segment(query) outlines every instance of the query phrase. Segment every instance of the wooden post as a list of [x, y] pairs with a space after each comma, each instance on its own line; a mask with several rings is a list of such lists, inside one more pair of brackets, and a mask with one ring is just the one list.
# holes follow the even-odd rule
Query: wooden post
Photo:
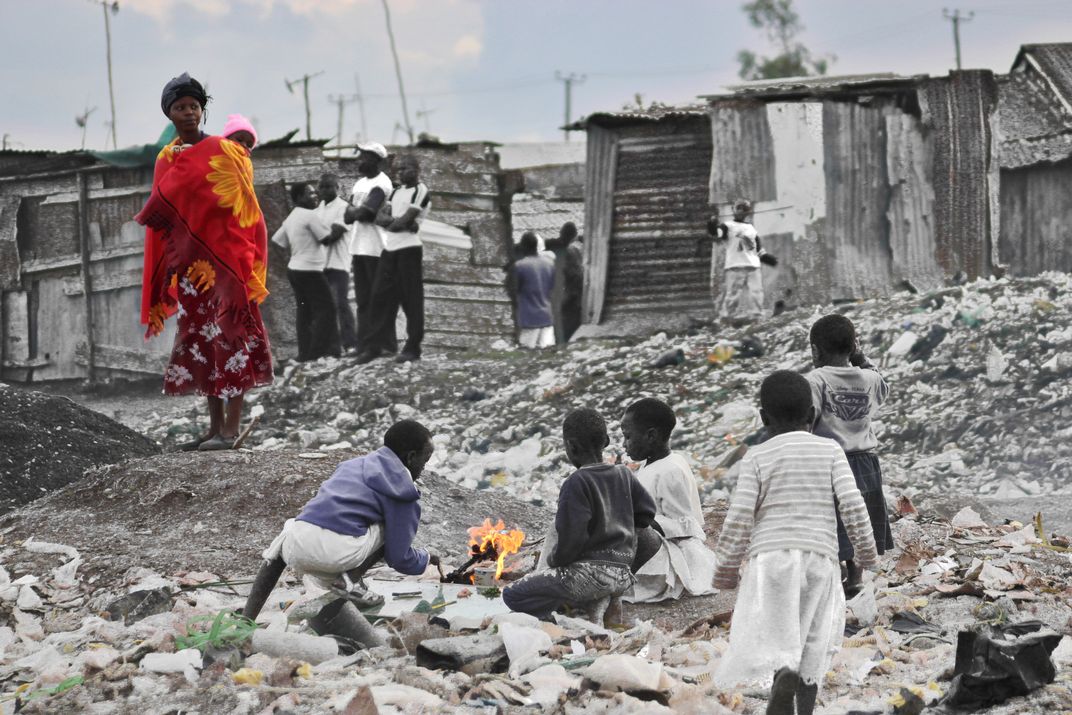
[[93, 335], [93, 313], [91, 265], [90, 261], [91, 253], [88, 209], [89, 192], [87, 175], [83, 172], [78, 172], [78, 230], [81, 259], [81, 275], [83, 287], [87, 347], [86, 354], [88, 375], [90, 382], [95, 381], [95, 345]]

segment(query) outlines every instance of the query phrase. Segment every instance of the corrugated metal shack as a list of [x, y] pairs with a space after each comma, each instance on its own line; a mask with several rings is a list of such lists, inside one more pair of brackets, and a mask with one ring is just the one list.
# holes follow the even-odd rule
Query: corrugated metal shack
[[[706, 111], [699, 107], [595, 115], [586, 122], [588, 153], [585, 184], [585, 253], [586, 273], [583, 319], [586, 324], [629, 325], [638, 330], [665, 324], [668, 318], [709, 312], [708, 268], [711, 254], [698, 243], [708, 218], [707, 185], [711, 161], [711, 133]], [[595, 333], [589, 326], [580, 336]]]
[[1009, 74], [999, 79], [1001, 214], [999, 258], [1013, 276], [1033, 275], [1046, 270], [1072, 271], [1072, 43], [1039, 45], [1026, 45], [1021, 48]]
[[[796, 304], [854, 299], [884, 294], [907, 283], [921, 289], [932, 288], [959, 273], [974, 277], [991, 273], [998, 212], [998, 181], [995, 131], [998, 85], [989, 71], [963, 71], [940, 78], [877, 75], [776, 80], [736, 86], [728, 94], [707, 96], [707, 107], [657, 108], [647, 112], [595, 114], [582, 122], [588, 134], [586, 321], [639, 329], [648, 324], [668, 325], [713, 315], [711, 292], [720, 290], [721, 269], [711, 273], [711, 249], [697, 249], [715, 204], [722, 210], [739, 195], [754, 199], [756, 224], [767, 248], [782, 260], [779, 268], [763, 268], [768, 303]], [[601, 332], [586, 325], [587, 334]]]
[[[10, 152], [0, 155], [0, 379], [18, 381], [99, 378], [115, 374], [159, 374], [171, 347], [173, 332], [146, 343], [138, 322], [144, 232], [131, 220], [148, 198], [152, 169], [123, 169], [98, 163], [84, 153]], [[478, 348], [499, 337], [510, 337], [514, 331], [500, 267], [506, 262], [511, 233], [509, 203], [517, 182], [515, 173], [500, 170], [491, 143], [401, 150], [420, 156], [424, 179], [433, 192], [434, 218], [462, 229], [436, 232], [425, 251], [428, 328], [426, 343], [430, 348]], [[357, 178], [352, 159], [325, 161], [319, 142], [260, 146], [253, 154], [258, 195], [271, 234], [290, 211], [286, 185], [298, 181], [316, 181], [322, 171], [338, 169], [345, 189]], [[263, 310], [276, 360], [295, 354], [293, 297], [285, 276], [285, 259], [277, 247], [271, 247], [268, 298]]]

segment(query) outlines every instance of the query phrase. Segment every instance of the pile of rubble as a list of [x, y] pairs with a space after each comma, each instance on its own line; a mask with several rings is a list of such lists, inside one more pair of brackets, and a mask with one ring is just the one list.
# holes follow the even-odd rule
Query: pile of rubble
[[[1072, 493], [1072, 382], [1072, 295], [1067, 274], [1049, 274], [1030, 279], [981, 281], [924, 295], [901, 293], [892, 298], [789, 312], [746, 331], [717, 331], [702, 325], [686, 335], [627, 341], [589, 340], [549, 355], [518, 354], [502, 342], [483, 354], [438, 356], [402, 366], [384, 360], [360, 367], [345, 359], [286, 367], [285, 377], [249, 398], [263, 417], [248, 445], [265, 451], [291, 446], [327, 451], [349, 447], [374, 449], [388, 424], [401, 417], [418, 417], [436, 431], [437, 453], [430, 467], [457, 483], [477, 489], [500, 489], [520, 498], [554, 503], [561, 477], [568, 472], [560, 436], [561, 419], [570, 408], [584, 404], [599, 408], [611, 425], [612, 453], [622, 454], [617, 421], [628, 402], [647, 394], [668, 400], [679, 416], [673, 447], [690, 454], [707, 499], [725, 498], [733, 486], [723, 480], [730, 457], [761, 428], [755, 397], [762, 378], [774, 369], [810, 369], [808, 329], [816, 317], [836, 309], [854, 320], [866, 351], [891, 384], [891, 394], [877, 425], [886, 480], [892, 491], [911, 495], [957, 492], [1001, 498]], [[167, 445], [197, 430], [195, 412], [154, 421], [161, 426], [150, 435]]]
[[[374, 618], [386, 645], [346, 655], [334, 640], [309, 633], [302, 606], [309, 600], [291, 583], [276, 591], [256, 631], [232, 615], [243, 604], [241, 580], [229, 581], [212, 572], [180, 572], [166, 578], [144, 569], [130, 569], [123, 593], [91, 583], [82, 574], [83, 556], [71, 546], [29, 539], [0, 548], [0, 622], [0, 658], [0, 713], [90, 712], [337, 713], [491, 712], [762, 713], [766, 694], [759, 690], [718, 690], [710, 681], [728, 644], [727, 613], [714, 613], [684, 628], [667, 632], [644, 620], [616, 630], [562, 615], [552, 624], [507, 612], [494, 592], [438, 584], [435, 574], [391, 582], [373, 573], [373, 587], [395, 597]], [[1068, 667], [1072, 662], [1072, 638], [1054, 632], [1068, 629], [1071, 562], [1063, 547], [1030, 524], [986, 525], [968, 508], [948, 522], [922, 518], [904, 505], [894, 533], [903, 550], [887, 558], [877, 575], [849, 605], [851, 632], [828, 673], [820, 701], [821, 712], [915, 713], [945, 697], [1003, 714], [1072, 709]], [[957, 643], [986, 643], [974, 659], [958, 657]]]
[[68, 398], [20, 389], [0, 383], [0, 507], [0, 515], [17, 506], [28, 503], [81, 478], [85, 470], [92, 467], [156, 453], [160, 449], [144, 436], [96, 412], [78, 405]]

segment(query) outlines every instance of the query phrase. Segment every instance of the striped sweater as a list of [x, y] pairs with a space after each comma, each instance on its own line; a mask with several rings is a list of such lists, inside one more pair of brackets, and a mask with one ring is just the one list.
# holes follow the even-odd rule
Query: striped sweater
[[835, 509], [839, 510], [851, 542], [856, 550], [856, 563], [865, 569], [878, 562], [873, 532], [866, 507], [842, 448], [833, 440], [798, 431], [778, 435], [750, 450], [740, 463], [740, 472], [716, 551], [718, 561], [714, 585], [722, 590], [736, 587], [742, 561], [761, 552], [794, 549], [816, 552], [837, 560], [838, 548]]

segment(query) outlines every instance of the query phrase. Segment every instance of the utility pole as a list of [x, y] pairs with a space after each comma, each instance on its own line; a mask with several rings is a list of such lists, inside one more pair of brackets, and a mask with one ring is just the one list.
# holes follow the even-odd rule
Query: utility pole
[[106, 48], [107, 70], [111, 116], [111, 134], [113, 149], [117, 149], [116, 115], [115, 106], [111, 48], [110, 23], [109, 13], [117, 14], [119, 10], [119, 4], [118, 0], [109, 1], [105, 0], [89, 0], [101, 6], [103, 11], [106, 36]]
[[970, 12], [965, 16], [961, 15], [959, 9], [955, 9], [951, 14], [948, 9], [943, 9], [943, 17], [952, 22], [955, 50], [956, 64], [956, 68], [959, 72], [962, 69], [961, 62], [960, 35], [959, 31], [961, 22], [966, 22], [971, 20], [974, 15], [974, 11]]
[[303, 87], [303, 95], [306, 118], [306, 136], [307, 140], [311, 140], [311, 111], [309, 99], [308, 88], [309, 80], [323, 74], [323, 70], [312, 74], [306, 74], [299, 78], [293, 81], [285, 79], [287, 90], [293, 94], [295, 85], [301, 83]]
[[425, 124], [425, 131], [430, 134], [430, 125], [429, 116], [437, 110], [435, 108], [427, 109], [424, 104], [422, 99], [421, 109], [416, 111], [415, 116], [419, 122], [423, 117]]
[[342, 152], [342, 146], [344, 142], [343, 136], [344, 116], [344, 108], [346, 104], [360, 101], [360, 95], [328, 95], [328, 101], [337, 105], [338, 113], [337, 133], [336, 138], [337, 151], [336, 156], [341, 158]]
[[7, 151], [9, 144], [9, 138], [11, 135], [7, 133], [4, 133], [0, 142], [0, 150]]
[[[574, 83], [582, 83], [586, 80], [586, 76], [573, 73], [566, 74], [556, 71], [555, 75], [555, 79], [564, 83], [565, 97], [565, 118], [564, 127], [569, 127], [571, 120], [571, 111], [572, 87]], [[564, 128], [565, 139], [568, 142], [570, 138], [570, 129]]]
[[401, 99], [404, 127], [408, 135], [410, 144], [414, 144], [414, 135], [412, 126], [409, 119], [406, 96], [403, 85], [403, 80], [393, 31], [391, 23], [390, 12], [388, 4], [388, 0], [382, 0], [385, 14], [386, 23], [396, 74]]
[[90, 108], [88, 106], [83, 113], [75, 117], [76, 124], [82, 129], [81, 146], [82, 151], [85, 148], [86, 134], [89, 116], [98, 108], [94, 107]]
[[361, 133], [359, 137], [359, 141], [368, 141], [367, 125], [364, 102], [358, 74], [355, 72], [354, 76], [355, 86], [355, 96], [357, 99], [361, 121]]

